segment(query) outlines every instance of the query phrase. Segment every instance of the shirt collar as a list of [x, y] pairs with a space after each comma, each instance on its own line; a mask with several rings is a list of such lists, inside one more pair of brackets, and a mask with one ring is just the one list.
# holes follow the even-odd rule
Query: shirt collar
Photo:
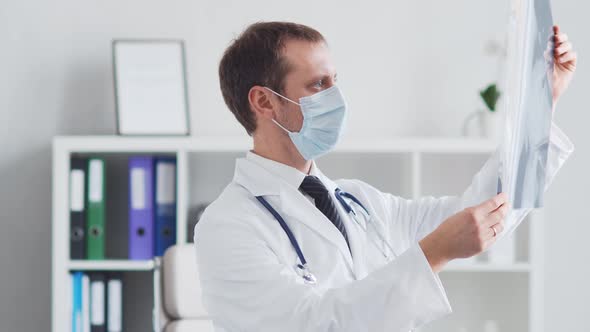
[[[299, 188], [307, 174], [304, 173], [295, 168], [279, 162], [261, 156], [249, 150], [246, 155], [246, 159], [256, 164], [277, 176], [295, 188]], [[314, 160], [312, 161], [309, 174], [319, 177], [321, 173], [317, 167]]]

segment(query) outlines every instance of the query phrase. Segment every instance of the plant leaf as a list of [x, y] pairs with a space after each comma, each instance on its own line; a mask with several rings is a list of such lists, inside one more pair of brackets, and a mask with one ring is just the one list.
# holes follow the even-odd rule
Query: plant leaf
[[497, 102], [501, 95], [500, 90], [499, 92], [495, 83], [489, 85], [486, 89], [480, 91], [480, 95], [486, 105], [491, 112], [495, 112]]

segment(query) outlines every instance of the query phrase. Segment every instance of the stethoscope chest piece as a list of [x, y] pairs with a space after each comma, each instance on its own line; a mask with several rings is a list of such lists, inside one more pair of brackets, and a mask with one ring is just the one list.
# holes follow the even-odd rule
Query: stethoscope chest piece
[[305, 265], [297, 264], [296, 267], [298, 269], [299, 273], [303, 280], [305, 284], [311, 285], [315, 285], [317, 284], [317, 280], [314, 274], [312, 274], [308, 267]]

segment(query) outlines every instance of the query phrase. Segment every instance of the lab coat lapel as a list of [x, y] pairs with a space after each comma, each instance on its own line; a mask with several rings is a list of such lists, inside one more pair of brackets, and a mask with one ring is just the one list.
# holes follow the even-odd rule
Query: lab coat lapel
[[353, 265], [352, 258], [345, 239], [340, 232], [324, 214], [318, 209], [298, 190], [285, 184], [281, 186], [281, 194], [280, 192], [282, 210], [285, 215], [294, 219], [304, 224], [309, 228], [313, 230], [335, 245], [351, 268], [352, 269]]
[[[353, 263], [353, 271], [356, 279], [363, 279], [368, 273], [365, 264], [364, 265], [366, 254], [366, 242], [362, 239], [366, 234], [364, 230], [360, 228], [348, 213], [344, 209], [341, 204], [336, 201], [335, 202], [340, 215], [343, 219], [352, 253]], [[338, 187], [338, 185], [327, 177], [318, 169], [317, 171], [319, 177], [329, 191], [333, 194]], [[363, 222], [362, 218], [358, 221]]]
[[[290, 219], [300, 222], [323, 237], [335, 246], [341, 252], [352, 271], [353, 268], [352, 259], [346, 242], [342, 235], [337, 228], [332, 225], [330, 220], [323, 215], [298, 189], [291, 186], [284, 181], [279, 177], [253, 162], [245, 158], [241, 158], [236, 161], [234, 177], [234, 181], [245, 188], [254, 196], [279, 196], [280, 206], [273, 206], [282, 217], [289, 223]], [[305, 252], [305, 247], [301, 249]]]

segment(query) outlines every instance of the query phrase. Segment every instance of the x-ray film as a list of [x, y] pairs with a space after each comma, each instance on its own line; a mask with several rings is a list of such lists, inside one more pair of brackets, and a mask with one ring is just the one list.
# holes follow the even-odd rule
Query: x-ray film
[[513, 208], [537, 208], [543, 206], [543, 198], [552, 114], [552, 84], [554, 42], [553, 37], [553, 24], [550, 0], [512, 0], [507, 55], [507, 71], [505, 76], [506, 98], [505, 102], [506, 122], [499, 189], [507, 193]]

